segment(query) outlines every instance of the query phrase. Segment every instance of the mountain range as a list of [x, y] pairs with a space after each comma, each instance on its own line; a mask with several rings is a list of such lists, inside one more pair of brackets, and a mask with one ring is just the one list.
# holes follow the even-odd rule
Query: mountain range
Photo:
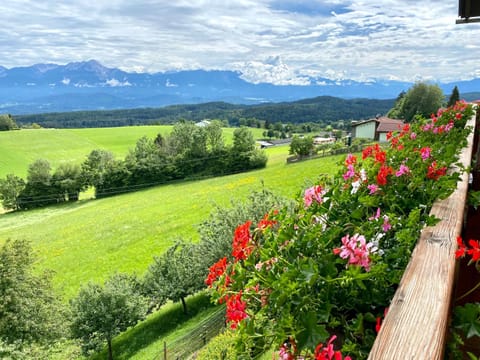
[[[348, 99], [356, 98], [387, 99], [396, 98], [400, 92], [408, 90], [412, 83], [393, 80], [380, 80], [361, 82], [350, 80], [332, 80], [325, 78], [309, 78], [309, 85], [277, 85], [269, 83], [252, 83], [243, 79], [241, 72], [220, 70], [196, 70], [155, 73], [134, 73], [106, 67], [95, 60], [81, 62], [73, 62], [65, 65], [51, 64], [38, 64], [27, 67], [16, 67], [8, 69], [0, 65], [0, 113], [26, 114], [88, 110], [126, 109], [152, 107], [160, 107], [177, 104], [195, 104], [216, 101], [221, 101], [236, 104], [253, 104], [283, 102], [328, 95]], [[445, 94], [450, 94], [456, 84], [461, 93], [480, 91], [480, 78], [471, 80], [439, 84]]]

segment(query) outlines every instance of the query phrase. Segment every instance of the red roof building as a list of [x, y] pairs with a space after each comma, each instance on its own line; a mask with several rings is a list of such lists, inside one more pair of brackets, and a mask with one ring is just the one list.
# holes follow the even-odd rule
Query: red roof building
[[397, 119], [393, 119], [383, 116], [379, 117], [354, 123], [352, 123], [352, 138], [365, 138], [377, 141], [386, 141], [386, 137], [387, 133], [401, 130], [404, 125], [404, 121]]

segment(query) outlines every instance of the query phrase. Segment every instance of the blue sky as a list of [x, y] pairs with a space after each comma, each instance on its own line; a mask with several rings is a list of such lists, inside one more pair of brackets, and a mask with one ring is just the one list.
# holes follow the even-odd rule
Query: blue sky
[[265, 81], [280, 84], [307, 84], [312, 76], [333, 79], [350, 79], [363, 81], [377, 79], [452, 81], [480, 77], [480, 24], [454, 24], [457, 17], [457, 0], [327, 0], [323, 1], [239, 0], [187, 0], [165, 1], [143, 0], [83, 0], [61, 1], [3, 0], [0, 4], [2, 23], [0, 30], [0, 65], [8, 68], [43, 63], [65, 64], [69, 62], [95, 59], [108, 67], [117, 67], [127, 71], [156, 72], [185, 69], [220, 69], [241, 71], [246, 79], [253, 82]]

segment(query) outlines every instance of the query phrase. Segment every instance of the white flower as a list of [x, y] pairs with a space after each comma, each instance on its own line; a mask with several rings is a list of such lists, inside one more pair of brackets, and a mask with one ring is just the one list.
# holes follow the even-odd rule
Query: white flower
[[352, 187], [351, 194], [355, 194], [358, 190], [361, 184], [360, 180], [359, 180], [352, 182]]

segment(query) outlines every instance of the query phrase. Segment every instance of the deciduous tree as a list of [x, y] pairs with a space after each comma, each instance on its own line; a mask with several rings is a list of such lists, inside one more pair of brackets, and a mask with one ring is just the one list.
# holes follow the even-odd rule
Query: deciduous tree
[[77, 297], [70, 302], [73, 316], [71, 328], [73, 337], [81, 340], [83, 353], [87, 354], [93, 350], [99, 350], [103, 343], [107, 343], [109, 360], [113, 359], [112, 339], [116, 336], [145, 317], [147, 305], [146, 299], [140, 294], [138, 281], [135, 276], [124, 274], [113, 274], [102, 286], [91, 282], [82, 287]]
[[[398, 113], [398, 118], [404, 119], [408, 122], [410, 122], [418, 115], [429, 118], [432, 113], [436, 113], [438, 109], [444, 104], [444, 95], [441, 89], [438, 85], [430, 84], [423, 82], [417, 82], [408, 90], [404, 97], [398, 100], [402, 104], [395, 105], [394, 108], [399, 108]], [[389, 112], [389, 114], [393, 114]]]
[[44, 159], [38, 159], [29, 165], [27, 175], [27, 182], [25, 187], [18, 199], [19, 206], [23, 209], [40, 207], [60, 202], [65, 200], [65, 196], [62, 190], [59, 189], [52, 181], [51, 167], [49, 162]]
[[154, 258], [154, 262], [150, 266], [145, 276], [144, 283], [144, 287], [147, 293], [157, 305], [161, 305], [167, 300], [171, 300], [174, 302], [181, 301], [183, 307], [184, 313], [187, 313], [186, 297], [195, 293], [204, 287], [204, 280], [208, 272], [208, 268], [202, 267], [201, 259], [202, 255], [198, 250], [197, 246], [190, 243], [178, 242], [160, 256]]
[[10, 114], [3, 114], [1, 115], [0, 116], [0, 131], [6, 131], [16, 129], [18, 129], [18, 126], [13, 119]]
[[55, 171], [52, 177], [52, 184], [63, 192], [65, 200], [72, 201], [78, 201], [80, 192], [85, 188], [82, 177], [82, 173], [80, 165], [71, 163], [62, 163]]
[[315, 149], [313, 138], [310, 136], [300, 137], [295, 135], [292, 139], [289, 150], [289, 153], [300, 157], [312, 155]]
[[13, 174], [8, 174], [5, 179], [0, 179], [0, 200], [2, 204], [5, 209], [10, 209], [15, 210], [19, 209], [19, 203], [18, 199], [25, 187], [25, 181], [19, 177]]
[[18, 344], [22, 347], [34, 343], [43, 344], [53, 339], [60, 338], [65, 331], [65, 310], [58, 295], [54, 292], [51, 282], [51, 273], [39, 273], [33, 269], [34, 257], [32, 249], [29, 243], [23, 240], [7, 240], [0, 250], [0, 340], [12, 344]]

